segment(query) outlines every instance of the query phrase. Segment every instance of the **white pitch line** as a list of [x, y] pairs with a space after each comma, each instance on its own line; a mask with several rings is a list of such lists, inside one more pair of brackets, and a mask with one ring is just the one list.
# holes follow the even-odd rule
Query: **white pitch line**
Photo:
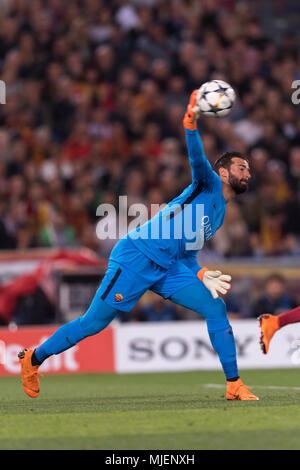
[[[273, 390], [289, 390], [300, 391], [300, 387], [279, 386], [271, 386], [255, 385], [251, 385], [251, 387], [256, 388], [268, 389]], [[203, 387], [207, 388], [211, 388], [224, 389], [225, 387], [225, 385], [217, 384], [203, 384]]]

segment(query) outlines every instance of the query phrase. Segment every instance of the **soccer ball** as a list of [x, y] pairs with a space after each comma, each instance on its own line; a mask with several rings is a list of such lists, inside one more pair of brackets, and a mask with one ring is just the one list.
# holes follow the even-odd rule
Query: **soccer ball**
[[200, 112], [206, 116], [211, 117], [223, 117], [229, 114], [231, 110], [235, 100], [235, 93], [232, 87], [227, 83], [221, 80], [213, 80], [203, 84], [199, 89], [196, 102], [196, 106], [198, 107]]

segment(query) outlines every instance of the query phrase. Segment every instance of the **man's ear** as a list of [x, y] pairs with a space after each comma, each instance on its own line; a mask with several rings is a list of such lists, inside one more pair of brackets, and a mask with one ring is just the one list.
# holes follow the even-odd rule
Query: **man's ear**
[[222, 181], [223, 182], [227, 183], [228, 181], [228, 179], [229, 173], [227, 169], [223, 167], [222, 167], [220, 168], [219, 169], [219, 175]]

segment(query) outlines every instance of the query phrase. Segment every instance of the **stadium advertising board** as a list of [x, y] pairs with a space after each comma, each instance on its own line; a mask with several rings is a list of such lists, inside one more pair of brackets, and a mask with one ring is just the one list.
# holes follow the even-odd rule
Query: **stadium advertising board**
[[[113, 333], [111, 328], [108, 328], [98, 335], [87, 338], [77, 345], [59, 355], [55, 355], [46, 360], [43, 365], [39, 369], [41, 373], [50, 373], [59, 374], [83, 372], [112, 372], [115, 370], [113, 349]], [[0, 375], [19, 374], [20, 368], [17, 356], [18, 352], [24, 348], [30, 349], [40, 344], [52, 334], [56, 329], [55, 325], [51, 327], [23, 327], [13, 331], [3, 328], [0, 329], [0, 345], [1, 349], [0, 360]]]
[[[46, 360], [39, 370], [43, 373], [63, 374], [68, 373], [103, 372], [132, 373], [146, 372], [202, 370], [219, 370], [221, 367], [217, 356], [211, 345], [204, 321], [178, 322], [115, 324], [97, 335], [87, 338], [74, 347], [57, 356], [53, 356]], [[244, 369], [300, 367], [300, 325], [290, 325], [279, 331], [273, 339], [268, 356], [262, 354], [259, 345], [259, 328], [256, 320], [236, 320], [231, 322], [235, 336], [239, 368]], [[4, 328], [0, 328], [0, 375], [12, 375], [19, 374], [18, 352], [25, 347], [30, 348], [41, 343], [55, 331], [55, 326], [48, 327], [23, 327], [13, 331]]]
[[[115, 330], [116, 357], [116, 371], [122, 373], [133, 372], [175, 371], [220, 369], [220, 364], [217, 356], [211, 345], [204, 321], [198, 322], [179, 322], [148, 324], [134, 324], [122, 325]], [[274, 338], [268, 355], [262, 355], [259, 344], [259, 329], [257, 320], [236, 320], [231, 322], [235, 337], [237, 350], [238, 364], [241, 369], [246, 368], [300, 367], [300, 325], [291, 325], [278, 332]]]

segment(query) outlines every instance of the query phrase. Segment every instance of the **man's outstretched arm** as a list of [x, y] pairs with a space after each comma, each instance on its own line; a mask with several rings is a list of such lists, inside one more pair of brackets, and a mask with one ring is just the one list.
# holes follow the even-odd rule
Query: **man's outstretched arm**
[[194, 90], [192, 94], [183, 120], [183, 124], [185, 129], [187, 147], [192, 173], [192, 177], [193, 181], [200, 181], [204, 183], [210, 180], [214, 174], [214, 172], [210, 164], [205, 155], [203, 145], [197, 127], [197, 119], [199, 111], [197, 112], [196, 101], [198, 90]]

